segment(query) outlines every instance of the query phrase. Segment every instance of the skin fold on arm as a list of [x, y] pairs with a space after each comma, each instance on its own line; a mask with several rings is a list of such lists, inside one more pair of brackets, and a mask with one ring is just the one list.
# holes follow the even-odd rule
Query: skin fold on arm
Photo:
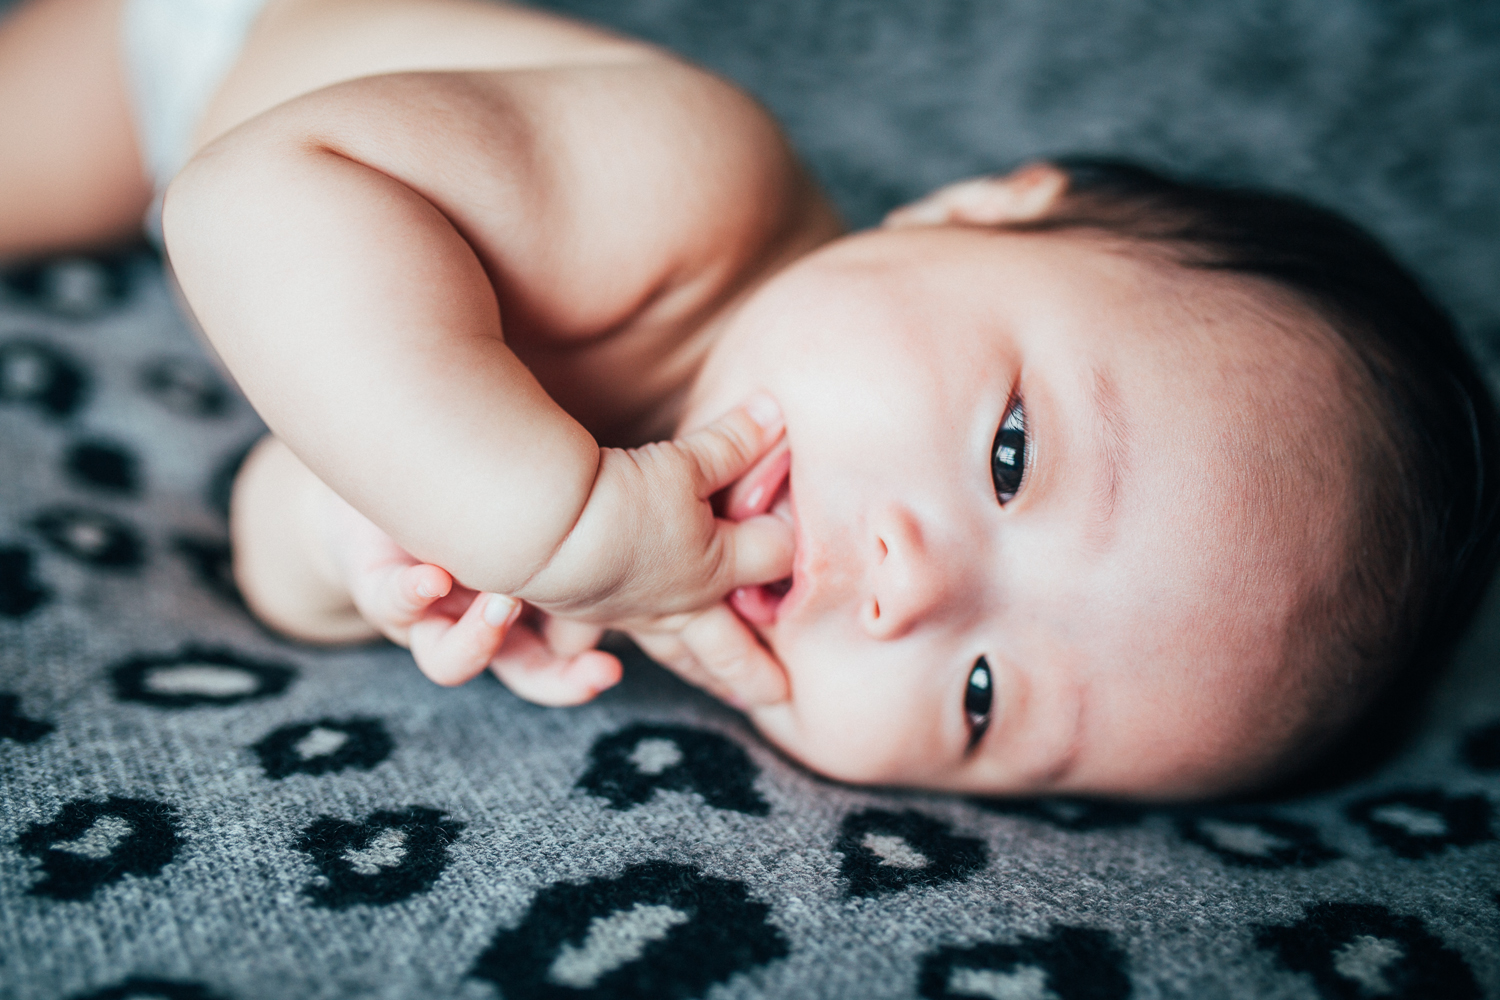
[[[281, 105], [209, 144], [172, 184], [163, 214], [168, 246], [185, 294], [205, 331], [279, 439], [321, 480], [422, 560], [444, 566], [466, 585], [604, 619], [701, 607], [738, 585], [784, 574], [791, 544], [772, 525], [714, 522], [705, 490], [767, 445], [744, 420], [707, 462], [666, 445], [629, 453], [605, 448], [557, 403], [507, 343], [512, 326], [583, 344], [681, 327], [682, 314], [705, 309], [728, 287], [724, 245], [740, 267], [764, 255], [777, 236], [731, 216], [718, 233], [698, 224], [707, 207], [672, 197], [677, 171], [734, 170], [738, 144], [764, 138], [737, 127], [705, 164], [681, 155], [684, 129], [697, 129], [706, 109], [754, 119], [760, 112], [728, 88], [685, 87], [676, 63], [479, 74], [406, 74], [353, 81]], [[752, 156], [739, 159], [772, 202], [797, 197], [797, 178]], [[657, 110], [611, 128], [622, 101]], [[608, 172], [580, 158], [611, 158]], [[725, 189], [744, 191], [748, 179], [736, 176]]]

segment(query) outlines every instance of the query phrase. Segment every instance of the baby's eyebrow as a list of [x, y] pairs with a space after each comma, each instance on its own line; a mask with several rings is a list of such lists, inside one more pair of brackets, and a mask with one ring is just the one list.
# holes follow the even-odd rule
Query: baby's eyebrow
[[1099, 418], [1093, 422], [1095, 442], [1105, 473], [1102, 482], [1094, 488], [1097, 514], [1093, 517], [1100, 536], [1094, 540], [1102, 547], [1107, 540], [1104, 531], [1112, 519], [1128, 457], [1131, 429], [1129, 421], [1123, 407], [1111, 372], [1103, 368], [1093, 368], [1088, 383], [1088, 396]]

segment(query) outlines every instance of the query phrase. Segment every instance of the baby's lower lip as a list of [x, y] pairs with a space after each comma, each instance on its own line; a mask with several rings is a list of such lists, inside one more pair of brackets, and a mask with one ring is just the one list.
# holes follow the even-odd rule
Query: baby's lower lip
[[752, 625], [772, 625], [776, 620], [780, 605], [792, 586], [792, 579], [788, 577], [772, 583], [739, 588], [730, 595], [729, 601], [735, 612]]

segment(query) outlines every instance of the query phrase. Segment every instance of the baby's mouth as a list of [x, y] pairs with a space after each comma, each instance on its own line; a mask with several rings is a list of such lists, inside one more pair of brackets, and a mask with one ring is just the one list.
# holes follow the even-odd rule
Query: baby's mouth
[[[795, 530], [796, 524], [791, 502], [790, 481], [791, 454], [784, 439], [728, 490], [723, 512], [729, 520], [741, 521], [753, 516], [768, 513], [783, 519]], [[766, 625], [775, 622], [780, 605], [794, 583], [791, 575], [780, 580], [739, 588], [730, 595], [729, 603], [738, 614], [752, 625]]]

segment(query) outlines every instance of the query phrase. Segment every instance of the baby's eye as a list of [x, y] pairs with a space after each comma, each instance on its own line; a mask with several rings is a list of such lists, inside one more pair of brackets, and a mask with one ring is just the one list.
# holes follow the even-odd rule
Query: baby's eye
[[998, 501], [1003, 504], [1012, 499], [1020, 488], [1025, 471], [1026, 459], [1026, 430], [1024, 409], [1020, 401], [1011, 406], [998, 430], [993, 444], [991, 465], [992, 477]]
[[966, 719], [970, 729], [970, 744], [971, 748], [980, 739], [989, 723], [993, 699], [993, 686], [990, 668], [985, 657], [981, 656], [976, 661], [969, 675], [964, 696], [964, 708]]

